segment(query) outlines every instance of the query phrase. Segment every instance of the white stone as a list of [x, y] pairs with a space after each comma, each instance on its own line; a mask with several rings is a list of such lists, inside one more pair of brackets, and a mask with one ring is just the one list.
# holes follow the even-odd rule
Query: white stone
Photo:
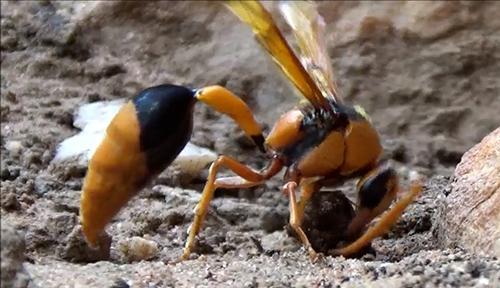
[[135, 236], [120, 243], [119, 246], [120, 250], [123, 252], [125, 257], [130, 261], [138, 261], [151, 259], [157, 255], [159, 251], [158, 245], [156, 242], [139, 237]]
[[8, 141], [7, 143], [6, 141], [5, 148], [13, 155], [19, 155], [21, 152], [23, 148], [23, 146], [21, 142], [19, 141]]
[[[104, 138], [106, 129], [114, 117], [126, 101], [124, 98], [112, 101], [103, 101], [86, 104], [80, 107], [75, 114], [74, 121], [74, 126], [81, 129], [81, 132], [71, 137], [66, 139], [58, 146], [56, 155], [53, 161], [60, 162], [71, 159], [75, 159], [85, 166], [91, 158], [98, 146]], [[216, 159], [217, 155], [213, 152], [205, 148], [199, 147], [189, 142], [172, 164], [178, 166], [181, 172], [191, 175], [195, 175]]]

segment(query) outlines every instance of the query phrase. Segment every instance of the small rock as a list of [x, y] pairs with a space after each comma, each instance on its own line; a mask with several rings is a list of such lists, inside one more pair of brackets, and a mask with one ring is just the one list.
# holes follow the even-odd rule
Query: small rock
[[73, 126], [73, 115], [71, 112], [67, 111], [62, 111], [56, 115], [55, 119], [57, 122], [58, 123], [69, 128], [72, 128]]
[[121, 279], [117, 279], [114, 283], [112, 287], [110, 288], [129, 288], [131, 287], [125, 280]]
[[126, 69], [120, 64], [109, 64], [111, 65], [104, 66], [101, 71], [101, 75], [105, 78], [108, 78], [118, 74], [125, 73], [126, 73]]
[[159, 251], [157, 243], [153, 241], [145, 239], [141, 237], [133, 237], [119, 243], [119, 248], [124, 255], [128, 261], [138, 261], [151, 259], [157, 255]]
[[400, 143], [394, 150], [391, 158], [395, 160], [403, 163], [407, 162], [408, 158], [407, 154], [407, 150], [404, 144]]
[[265, 232], [270, 233], [282, 229], [286, 223], [286, 219], [279, 213], [275, 211], [266, 211], [262, 214], [261, 218], [262, 226]]
[[99, 93], [93, 92], [91, 93], [86, 94], [86, 97], [89, 103], [97, 102], [98, 101], [102, 101], [103, 99]]
[[28, 277], [24, 271], [23, 264], [25, 256], [25, 244], [24, 237], [16, 231], [16, 229], [2, 220], [1, 227], [1, 287], [26, 287], [27, 285]]
[[0, 172], [1, 176], [0, 175], [1, 180], [15, 180], [20, 174], [20, 169], [19, 167], [15, 167], [9, 166], [11, 167], [3, 167]]
[[[193, 254], [204, 255], [208, 254], [212, 254], [214, 253], [214, 249], [215, 247], [209, 243], [211, 241], [206, 241], [209, 239], [202, 238], [200, 239], [199, 239], [194, 249]], [[231, 249], [231, 247], [223, 247], [226, 249]]]
[[1, 207], [8, 211], [12, 211], [20, 209], [20, 204], [15, 193], [2, 193], [1, 196]]
[[41, 196], [45, 195], [48, 192], [52, 189], [50, 181], [48, 181], [40, 177], [37, 177], [35, 180], [34, 185], [34, 189], [37, 194]]
[[53, 157], [51, 151], [47, 150], [42, 153], [41, 160], [43, 165], [48, 165], [52, 159]]
[[478, 144], [464, 154], [461, 161], [456, 168], [451, 186], [451, 190], [440, 210], [438, 222], [436, 227], [439, 240], [443, 246], [459, 246], [473, 253], [483, 253], [500, 257], [500, 224], [500, 128], [498, 128], [487, 136]]
[[175, 188], [159, 185], [153, 187], [153, 191], [154, 190], [165, 195], [165, 199], [166, 207], [169, 209], [177, 207], [188, 204], [196, 205], [200, 198], [200, 194], [193, 190], [184, 190], [179, 188]]
[[295, 238], [288, 237], [287, 233], [281, 230], [282, 231], [276, 231], [272, 233], [264, 235], [263, 237], [259, 239], [262, 247], [265, 253], [269, 255], [278, 254], [277, 251], [283, 252], [288, 251], [295, 251], [301, 248], [302, 246], [299, 241], [294, 239]]
[[95, 248], [89, 247], [83, 235], [80, 225], [76, 225], [73, 229], [70, 234], [66, 237], [64, 241], [65, 245], [59, 247], [57, 252], [59, 257], [66, 260], [73, 262], [92, 262], [109, 259], [110, 253], [111, 237], [104, 233], [101, 239], [99, 248]]
[[16, 156], [20, 154], [23, 149], [23, 146], [21, 142], [19, 141], [9, 141], [5, 144], [5, 148], [14, 156]]
[[[25, 237], [27, 250], [28, 252], [46, 250], [52, 253], [55, 245], [64, 245], [67, 243], [66, 239], [78, 222], [77, 215], [67, 212], [54, 212], [52, 211], [47, 213], [40, 213], [40, 217], [35, 221], [32, 222], [27, 229]], [[40, 211], [40, 206], [36, 207], [31, 207], [31, 211]]]
[[7, 91], [5, 95], [5, 98], [9, 101], [13, 103], [18, 103], [17, 96], [14, 92], [10, 91]]
[[41, 158], [41, 152], [32, 150], [27, 150], [23, 155], [23, 165], [27, 167], [31, 166], [32, 165], [39, 165], [42, 163]]
[[1, 38], [0, 45], [1, 49], [4, 51], [15, 51], [18, 45], [18, 39], [15, 37], [11, 35], [6, 35], [6, 36]]
[[174, 161], [173, 165], [174, 164], [178, 166], [182, 172], [191, 175], [196, 175], [201, 170], [208, 166], [212, 162], [216, 160], [217, 156], [214, 152], [208, 149], [201, 147], [195, 145], [191, 143], [187, 143], [185, 147], [177, 157]]

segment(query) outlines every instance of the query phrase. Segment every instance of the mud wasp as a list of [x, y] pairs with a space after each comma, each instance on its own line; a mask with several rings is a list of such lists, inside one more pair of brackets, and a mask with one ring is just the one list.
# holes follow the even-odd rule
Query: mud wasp
[[[194, 89], [173, 85], [162, 85], [146, 89], [122, 107], [107, 129], [107, 135], [90, 161], [81, 199], [81, 220], [84, 234], [91, 245], [96, 246], [107, 224], [119, 211], [145, 184], [168, 166], [181, 151], [190, 138], [193, 126], [192, 119], [193, 106], [198, 102], [202, 102], [215, 110], [232, 118], [261, 151], [265, 152], [269, 159], [268, 165], [260, 170], [252, 169], [228, 156], [221, 155], [210, 165], [208, 177], [199, 202], [196, 206], [194, 220], [188, 231], [188, 236], [182, 258], [187, 260], [192, 250], [216, 188], [247, 188], [260, 185], [285, 168], [283, 192], [290, 197], [290, 224], [313, 260], [318, 256], [301, 227], [306, 205], [313, 195], [329, 182], [345, 179], [360, 178], [357, 185], [358, 200], [355, 214], [345, 233], [347, 238], [356, 239], [350, 244], [333, 252], [337, 255], [352, 255], [388, 230], [421, 190], [419, 183], [412, 184], [411, 190], [389, 209], [399, 190], [398, 177], [392, 168], [382, 165], [380, 158], [383, 151], [378, 134], [362, 107], [344, 104], [334, 81], [329, 59], [322, 37], [323, 21], [313, 3], [293, 1], [280, 3], [280, 10], [296, 37], [298, 49], [296, 54], [280, 32], [271, 15], [258, 1], [230, 1], [225, 4], [243, 22], [251, 27], [257, 39], [306, 101], [280, 117], [266, 138], [249, 108], [240, 98], [221, 86], [212, 86], [199, 89]], [[238, 176], [217, 178], [217, 173], [222, 168], [229, 169]], [[377, 223], [365, 231], [367, 225], [386, 210]], [[296, 200], [296, 190], [300, 190], [300, 200]]]

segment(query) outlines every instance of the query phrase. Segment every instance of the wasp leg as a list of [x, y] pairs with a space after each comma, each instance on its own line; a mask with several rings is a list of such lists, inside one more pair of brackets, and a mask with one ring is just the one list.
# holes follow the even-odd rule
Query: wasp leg
[[301, 227], [301, 223], [303, 214], [303, 210], [301, 215], [299, 215], [299, 211], [297, 205], [295, 194], [295, 190], [298, 184], [294, 181], [289, 181], [291, 182], [286, 183], [283, 187], [284, 192], [288, 194], [290, 198], [290, 219], [289, 221], [291, 226], [294, 230], [307, 251], [308, 251], [311, 261], [315, 261], [318, 259], [318, 255], [312, 247], [305, 233]]
[[[360, 189], [360, 202], [358, 208], [357, 214], [349, 226], [348, 233], [358, 233], [360, 225], [363, 229], [366, 224], [390, 206], [390, 204], [397, 193], [398, 187], [397, 182], [391, 183], [389, 182], [397, 181], [394, 174], [386, 179], [383, 174], [378, 174], [372, 179], [373, 174], [366, 176], [370, 179], [362, 179], [363, 183]], [[348, 256], [357, 252], [370, 243], [374, 239], [386, 233], [391, 226], [397, 221], [405, 209], [417, 196], [421, 190], [421, 184], [417, 182], [412, 184], [409, 192], [405, 195], [389, 210], [385, 213], [375, 225], [370, 228], [355, 241], [347, 246], [334, 251], [334, 254]], [[379, 204], [372, 208], [366, 203], [366, 199], [363, 199], [363, 194], [368, 192], [377, 193], [376, 187], [380, 187], [374, 184], [370, 187], [371, 191], [361, 191], [366, 188], [366, 181], [375, 181], [371, 183], [376, 183], [377, 176], [379, 180], [385, 178], [384, 185], [385, 189], [385, 196], [380, 198]]]
[[[188, 233], [189, 233], [181, 260], [187, 260], [194, 246], [196, 237], [199, 232], [209, 205], [217, 188], [247, 188], [261, 184], [266, 180], [278, 173], [282, 167], [282, 163], [276, 158], [271, 161], [267, 168], [260, 172], [255, 171], [248, 167], [227, 156], [219, 156], [212, 164], [209, 170], [209, 174], [207, 181], [203, 190], [201, 198], [194, 210], [194, 219], [189, 229]], [[222, 167], [226, 167], [235, 173], [241, 177], [229, 177], [216, 179], [217, 172]]]
[[386, 167], [384, 168], [376, 167], [359, 180], [357, 187], [358, 189], [358, 201], [355, 216], [349, 225], [347, 231], [347, 238], [353, 239], [358, 238], [361, 233], [370, 222], [376, 217], [388, 209], [392, 202], [396, 197], [398, 186], [398, 179], [394, 170]]
[[305, 207], [315, 192], [319, 191], [320, 187], [320, 185], [318, 185], [318, 182], [314, 180], [310, 181], [310, 179], [303, 179], [300, 184], [301, 192], [301, 196], [298, 202], [297, 209], [297, 218], [299, 225], [302, 225], [303, 220], [304, 216]]

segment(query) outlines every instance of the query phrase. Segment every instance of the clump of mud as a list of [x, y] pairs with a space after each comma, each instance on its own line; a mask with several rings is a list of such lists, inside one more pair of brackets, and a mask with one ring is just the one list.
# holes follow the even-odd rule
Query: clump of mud
[[[348, 240], [345, 233], [349, 224], [354, 217], [355, 213], [351, 201], [340, 191], [324, 192], [320, 191], [312, 195], [309, 203], [305, 206], [304, 219], [302, 225], [304, 232], [307, 236], [314, 250], [321, 253], [328, 254], [332, 249], [339, 248], [339, 244], [346, 244]], [[297, 238], [296, 234], [293, 230], [290, 225], [287, 225], [287, 230], [289, 234]]]
[[326, 252], [337, 247], [338, 242], [347, 240], [344, 235], [348, 225], [355, 215], [354, 210], [350, 201], [342, 192], [336, 191], [331, 192], [320, 192], [313, 196], [310, 203], [306, 206], [303, 226], [305, 232], [311, 240], [311, 244], [317, 251]]
[[[102, 287], [261, 286], [426, 286], [494, 287], [500, 283], [500, 261], [493, 257], [474, 255], [454, 247], [438, 247], [434, 227], [439, 219], [436, 211], [446, 196], [451, 173], [465, 151], [500, 124], [500, 81], [500, 38], [499, 5], [495, 3], [415, 2], [382, 3], [358, 2], [323, 2], [318, 6], [328, 25], [326, 38], [336, 77], [346, 102], [360, 104], [368, 111], [383, 140], [387, 159], [391, 159], [405, 184], [410, 172], [416, 170], [429, 178], [420, 197], [409, 207], [395, 227], [385, 236], [372, 242], [373, 251], [359, 259], [328, 257], [313, 265], [298, 242], [286, 233], [284, 227], [288, 220], [288, 199], [279, 192], [282, 184], [278, 177], [258, 188], [218, 191], [206, 219], [194, 260], [178, 262], [197, 200], [206, 176], [206, 171], [185, 184], [177, 171], [167, 170], [130, 202], [107, 229], [112, 238], [108, 261], [96, 261], [84, 246], [78, 233], [80, 191], [86, 167], [70, 161], [62, 165], [51, 163], [58, 143], [79, 131], [73, 125], [73, 114], [81, 104], [133, 96], [146, 87], [164, 83], [173, 83], [196, 87], [217, 84], [226, 86], [247, 101], [268, 131], [274, 120], [297, 102], [294, 93], [267, 56], [254, 40], [249, 30], [217, 2], [127, 2], [1, 1], [1, 220], [22, 235], [13, 250], [2, 242], [2, 278], [4, 274], [4, 250], [15, 256], [12, 263], [22, 262], [23, 268], [16, 268], [19, 286], [59, 287], [64, 286]], [[266, 161], [229, 119], [201, 106], [196, 106], [193, 143], [231, 156], [256, 168], [264, 167]], [[123, 247], [137, 236], [158, 245], [143, 257], [125, 255]], [[342, 230], [344, 219], [334, 219], [326, 234], [332, 237]], [[324, 223], [314, 221], [308, 228], [312, 236], [324, 233]], [[355, 201], [354, 183], [336, 187]], [[325, 204], [324, 194], [318, 194], [318, 208]], [[313, 244], [329, 247], [327, 241]]]

